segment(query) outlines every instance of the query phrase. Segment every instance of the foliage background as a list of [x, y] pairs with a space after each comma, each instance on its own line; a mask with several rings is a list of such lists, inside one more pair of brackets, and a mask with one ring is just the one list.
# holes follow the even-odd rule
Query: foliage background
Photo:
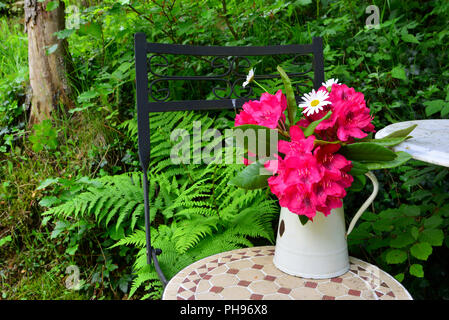
[[[393, 122], [429, 118], [447, 118], [449, 113], [449, 73], [447, 15], [449, 3], [443, 0], [423, 1], [388, 0], [380, 1], [245, 0], [241, 1], [202, 0], [198, 1], [65, 1], [66, 7], [73, 5], [79, 7], [80, 27], [61, 31], [57, 36], [67, 38], [76, 71], [70, 75], [74, 85], [76, 108], [67, 112], [62, 109], [54, 119], [29, 128], [28, 123], [29, 102], [28, 94], [27, 38], [23, 31], [23, 12], [11, 1], [0, 1], [0, 258], [1, 299], [117, 299], [160, 298], [161, 287], [152, 268], [145, 265], [143, 246], [142, 192], [140, 184], [136, 139], [133, 39], [134, 32], [145, 32], [151, 42], [205, 45], [263, 45], [309, 43], [314, 36], [323, 36], [326, 79], [334, 77], [363, 93], [375, 117], [376, 128], [381, 128]], [[207, 126], [226, 128], [232, 123], [233, 113], [210, 112], [198, 114], [173, 113], [169, 118], [155, 115], [152, 121], [153, 162], [151, 195], [154, 242], [165, 250], [160, 261], [169, 277], [193, 261], [207, 255], [240, 246], [273, 243], [279, 207], [268, 192], [248, 194], [225, 185], [238, 167], [188, 165], [181, 168], [168, 163], [167, 135], [173, 127], [191, 129], [192, 120], [201, 120]], [[350, 253], [382, 268], [400, 280], [416, 299], [448, 299], [448, 204], [447, 169], [411, 160], [407, 165], [394, 169], [375, 172], [382, 186], [374, 205], [364, 215], [349, 239]], [[345, 200], [347, 220], [370, 192], [370, 185], [363, 190], [350, 194]], [[65, 289], [66, 269], [70, 264], [80, 267], [81, 286], [79, 291]], [[380, 29], [365, 29], [366, 7], [372, 3], [380, 7]], [[69, 11], [65, 21], [73, 21], [75, 12]]]

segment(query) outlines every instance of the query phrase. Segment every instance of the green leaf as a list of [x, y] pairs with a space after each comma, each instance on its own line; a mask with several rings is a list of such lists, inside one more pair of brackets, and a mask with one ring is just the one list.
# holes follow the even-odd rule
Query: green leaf
[[446, 117], [449, 113], [449, 102], [441, 111], [441, 117]]
[[309, 126], [303, 130], [305, 137], [307, 137], [313, 134], [316, 127], [324, 120], [329, 119], [332, 114], [332, 113], [330, 110], [325, 116], [320, 119], [313, 122], [309, 124]]
[[403, 33], [401, 37], [403, 41], [410, 43], [414, 43], [419, 44], [419, 42], [415, 36], [411, 34], [407, 33]]
[[65, 39], [71, 36], [75, 31], [75, 29], [65, 29], [54, 33], [54, 34], [59, 40]]
[[399, 211], [403, 214], [408, 217], [416, 217], [420, 215], [421, 213], [421, 209], [419, 206], [413, 205], [404, 205], [404, 204], [399, 207]]
[[424, 226], [426, 229], [430, 229], [439, 227], [443, 222], [443, 220], [440, 216], [434, 215], [430, 217], [425, 219], [424, 222]]
[[39, 201], [39, 205], [45, 207], [50, 207], [54, 205], [55, 203], [59, 203], [60, 202], [59, 198], [58, 198], [54, 196], [47, 196], [43, 198], [41, 199], [43, 200]]
[[309, 220], [309, 218], [307, 216], [303, 215], [298, 215], [298, 217], [302, 225], [305, 225]]
[[412, 264], [409, 269], [410, 274], [412, 275], [420, 278], [424, 277], [424, 273], [423, 268], [421, 264]]
[[[227, 183], [245, 189], [251, 190], [266, 187], [268, 184], [267, 179], [272, 175], [269, 171], [264, 168], [265, 159], [262, 163], [259, 159], [259, 161], [253, 163], [248, 166], [242, 171], [240, 172]], [[264, 172], [266, 174], [260, 174]]]
[[404, 279], [404, 273], [400, 273], [394, 276], [394, 277], [397, 281], [402, 282]]
[[288, 76], [284, 70], [279, 66], [277, 66], [277, 69], [280, 75], [283, 82], [286, 94], [287, 102], [287, 106], [288, 118], [290, 126], [295, 124], [295, 120], [296, 114], [298, 108], [295, 97], [293, 88], [291, 84], [291, 82]]
[[59, 182], [59, 178], [47, 178], [39, 184], [39, 185], [36, 189], [36, 190], [40, 190], [44, 189], [50, 185], [55, 183]]
[[74, 255], [78, 249], [79, 244], [77, 244], [73, 246], [66, 249], [65, 253], [67, 253], [69, 255]]
[[88, 35], [98, 39], [101, 39], [102, 37], [102, 26], [96, 23], [88, 22], [88, 23], [81, 25], [79, 29], [78, 30], [79, 35], [84, 36]]
[[7, 243], [11, 241], [12, 241], [12, 239], [11, 235], [8, 235], [8, 236], [1, 238], [0, 239], [0, 247], [1, 247]]
[[416, 226], [412, 226], [409, 231], [412, 236], [415, 240], [417, 240], [419, 236], [419, 230]]
[[389, 264], [399, 264], [404, 262], [407, 258], [407, 254], [406, 252], [402, 250], [395, 249], [390, 251], [386, 254], [386, 262]]
[[48, 55], [50, 55], [56, 51], [58, 47], [58, 44], [57, 43], [47, 48], [46, 53]]
[[363, 163], [356, 161], [352, 161], [352, 167], [350, 171], [349, 172], [350, 175], [353, 176], [363, 175], [370, 170]]
[[[383, 138], [382, 139], [392, 138], [401, 137], [407, 137], [417, 126], [417, 124], [414, 124], [404, 129], [397, 130], [389, 134]], [[381, 140], [380, 138], [379, 140]]]
[[424, 242], [420, 242], [413, 245], [410, 249], [411, 254], [418, 259], [423, 260], [427, 260], [429, 256], [432, 252], [432, 246], [428, 243]]
[[59, 6], [59, 1], [51, 1], [49, 2], [48, 2], [46, 6], [46, 10], [47, 12], [52, 11], [58, 8]]
[[391, 76], [394, 78], [403, 80], [407, 80], [406, 73], [404, 68], [400, 66], [395, 66], [391, 71]]
[[66, 230], [68, 225], [69, 225], [69, 222], [62, 221], [58, 221], [55, 223], [55, 227], [51, 234], [51, 239], [52, 239], [56, 238], [59, 234]]
[[299, 0], [295, 1], [294, 5], [297, 5], [304, 6], [308, 5], [312, 3], [312, 0]]
[[399, 152], [395, 152], [397, 156], [394, 160], [389, 161], [375, 162], [368, 162], [364, 163], [364, 164], [368, 170], [372, 170], [387, 169], [397, 167], [402, 165], [412, 158], [412, 156], [406, 152], [402, 151], [397, 151]]
[[433, 246], [440, 246], [443, 244], [444, 236], [444, 232], [440, 229], [424, 229], [419, 235], [419, 239], [420, 241], [428, 243]]
[[397, 237], [390, 240], [390, 246], [394, 248], [403, 248], [415, 242], [415, 239], [410, 235], [406, 233], [402, 233], [404, 234], [399, 234]]
[[345, 156], [349, 160], [370, 162], [379, 161], [390, 161], [396, 159], [396, 154], [392, 151], [385, 147], [377, 144], [371, 143], [365, 143], [361, 142], [359, 143], [355, 143], [344, 146], [340, 149], [340, 153]]
[[426, 112], [426, 116], [430, 116], [442, 110], [442, 108], [448, 103], [445, 101], [440, 99], [438, 100], [427, 101], [423, 103], [426, 107], [425, 112]]
[[354, 179], [352, 184], [351, 185], [349, 190], [352, 192], [358, 192], [364, 189], [366, 182], [366, 176], [364, 175], [353, 175], [353, 177]]
[[367, 139], [362, 141], [365, 142], [366, 142], [378, 144], [387, 147], [391, 147], [395, 146], [399, 144], [405, 140], [411, 138], [410, 136], [408, 137], [394, 137], [390, 138], [374, 139]]

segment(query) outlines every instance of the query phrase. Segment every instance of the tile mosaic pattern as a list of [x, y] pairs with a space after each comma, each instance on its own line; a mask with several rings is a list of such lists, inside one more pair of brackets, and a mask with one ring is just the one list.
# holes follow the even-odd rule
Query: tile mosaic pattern
[[306, 279], [289, 275], [277, 269], [273, 264], [274, 246], [266, 246], [234, 250], [207, 257], [192, 264], [181, 271], [170, 280], [163, 294], [163, 300], [211, 300], [215, 299], [250, 300], [275, 299], [306, 300], [345, 300], [349, 299], [390, 300], [411, 300], [412, 298], [404, 287], [388, 274], [374, 266], [358, 259], [350, 257], [350, 270], [342, 276], [323, 280]]

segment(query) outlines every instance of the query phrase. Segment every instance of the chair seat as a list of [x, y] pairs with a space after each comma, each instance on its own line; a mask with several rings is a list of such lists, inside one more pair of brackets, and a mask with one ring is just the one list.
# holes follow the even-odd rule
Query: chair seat
[[403, 286], [387, 273], [373, 265], [350, 256], [350, 270], [343, 275], [335, 278], [318, 280], [301, 278], [289, 275], [277, 269], [273, 263], [275, 246], [261, 246], [234, 250], [214, 255], [195, 262], [182, 270], [170, 280], [163, 294], [163, 300], [266, 300], [316, 300], [353, 299], [376, 300], [412, 300], [411, 296]]

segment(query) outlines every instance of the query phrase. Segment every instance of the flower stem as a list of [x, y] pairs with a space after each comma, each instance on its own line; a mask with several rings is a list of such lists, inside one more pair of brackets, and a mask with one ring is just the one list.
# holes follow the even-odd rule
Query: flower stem
[[268, 93], [268, 90], [265, 88], [254, 79], [251, 81], [253, 82], [257, 85], [263, 90]]

